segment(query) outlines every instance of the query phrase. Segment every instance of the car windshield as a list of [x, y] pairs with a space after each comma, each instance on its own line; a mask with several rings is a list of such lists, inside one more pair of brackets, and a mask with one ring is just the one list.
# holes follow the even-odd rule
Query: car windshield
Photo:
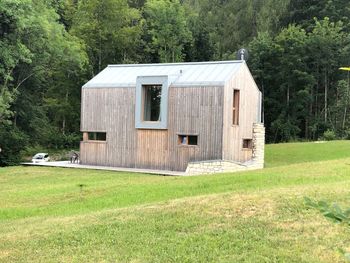
[[36, 154], [33, 158], [34, 159], [43, 159], [44, 157], [44, 156], [40, 154]]

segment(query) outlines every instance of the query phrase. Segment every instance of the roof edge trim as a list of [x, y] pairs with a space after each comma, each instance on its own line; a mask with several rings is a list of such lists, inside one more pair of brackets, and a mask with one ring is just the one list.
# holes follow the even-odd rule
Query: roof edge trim
[[[170, 84], [170, 87], [187, 87], [210, 86], [224, 86], [226, 82], [224, 81], [219, 81], [215, 82], [198, 82], [190, 83], [192, 82], [175, 84], [174, 83]], [[95, 84], [85, 85], [81, 87], [83, 88], [135, 88], [136, 86], [136, 82], [134, 83], [123, 83], [117, 84], [119, 83], [107, 84]]]

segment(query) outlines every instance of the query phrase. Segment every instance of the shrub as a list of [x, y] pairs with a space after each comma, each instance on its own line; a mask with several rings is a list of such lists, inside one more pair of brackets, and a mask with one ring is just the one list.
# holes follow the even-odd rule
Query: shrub
[[332, 130], [328, 130], [324, 132], [323, 135], [324, 140], [325, 140], [329, 141], [334, 140], [336, 139], [336, 135], [334, 131]]
[[0, 146], [1, 150], [0, 155], [0, 166], [5, 166], [18, 164], [21, 160], [21, 150], [28, 144], [28, 139], [26, 135], [15, 127], [8, 125], [0, 125]]
[[350, 129], [346, 129], [344, 132], [344, 139], [349, 140], [350, 140]]

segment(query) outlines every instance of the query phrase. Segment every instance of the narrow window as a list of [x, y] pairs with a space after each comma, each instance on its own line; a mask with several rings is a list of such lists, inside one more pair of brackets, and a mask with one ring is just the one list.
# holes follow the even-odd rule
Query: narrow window
[[233, 93], [233, 105], [232, 112], [233, 116], [232, 123], [234, 125], [239, 125], [239, 109], [240, 95], [240, 91], [238, 90], [234, 90]]
[[198, 145], [198, 136], [194, 135], [178, 135], [178, 144], [181, 145]]
[[243, 139], [243, 149], [252, 149], [252, 139]]
[[142, 86], [143, 94], [143, 121], [161, 122], [161, 97], [162, 85], [144, 85]]
[[106, 141], [106, 133], [104, 132], [88, 132], [88, 140], [99, 141]]

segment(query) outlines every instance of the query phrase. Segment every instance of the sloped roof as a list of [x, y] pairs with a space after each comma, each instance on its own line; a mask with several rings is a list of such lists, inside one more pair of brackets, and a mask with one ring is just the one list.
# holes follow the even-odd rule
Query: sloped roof
[[172, 80], [171, 86], [216, 85], [224, 85], [226, 81], [232, 77], [245, 62], [243, 61], [221, 61], [217, 62], [173, 63], [147, 64], [131, 64], [109, 65], [102, 71], [83, 86], [84, 88], [95, 87], [136, 87], [136, 78], [139, 76], [169, 76]]

